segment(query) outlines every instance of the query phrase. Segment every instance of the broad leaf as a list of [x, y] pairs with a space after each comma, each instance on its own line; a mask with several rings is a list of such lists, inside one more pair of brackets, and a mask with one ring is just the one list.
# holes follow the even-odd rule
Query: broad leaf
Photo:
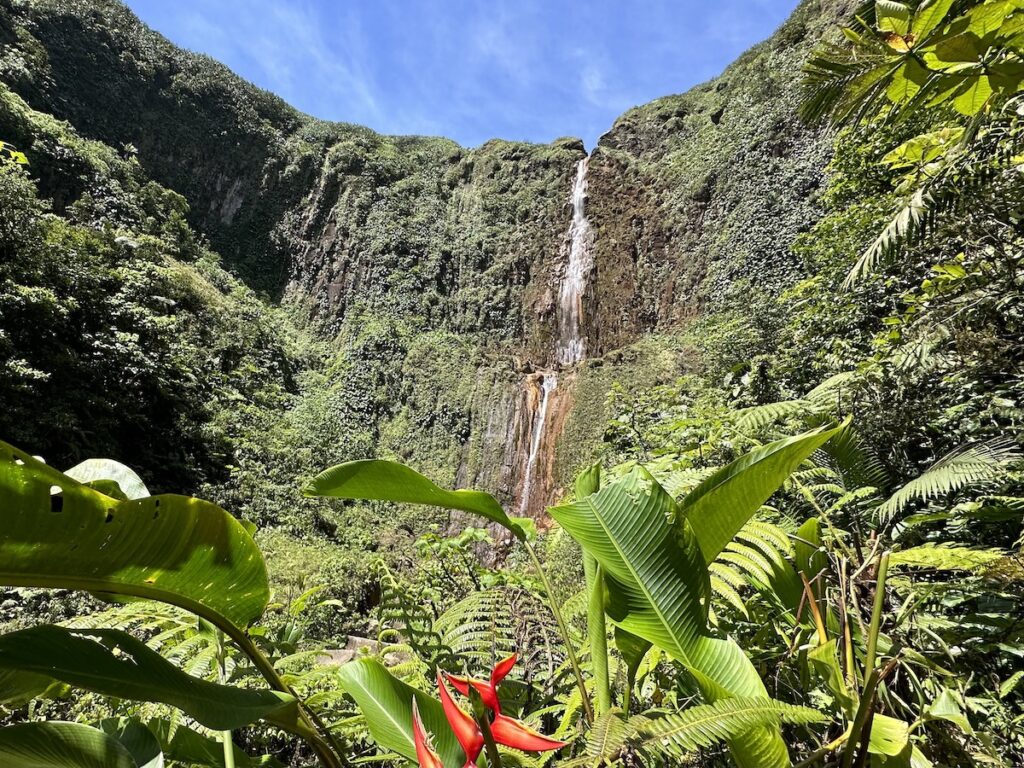
[[[18, 707], [24, 705], [34, 698], [54, 696], [62, 687], [46, 676], [34, 674], [18, 670], [8, 670], [0, 669], [0, 705], [11, 707]], [[51, 687], [57, 690], [48, 691]]]
[[835, 637], [807, 652], [807, 658], [813, 668], [822, 679], [826, 687], [848, 718], [852, 719], [856, 711], [858, 702], [856, 696], [850, 692], [846, 679], [838, 661], [838, 647]]
[[815, 591], [820, 593], [820, 586], [815, 585], [815, 580], [828, 564], [827, 554], [822, 549], [822, 543], [819, 520], [815, 518], [809, 518], [800, 526], [795, 536], [794, 546], [795, 562], [798, 571], [804, 574], [808, 581], [817, 587]]
[[[581, 546], [586, 553], [596, 559], [605, 573], [609, 617], [624, 630], [657, 646], [677, 660], [692, 674], [706, 697], [712, 701], [727, 697], [766, 698], [766, 689], [749, 659], [733, 641], [712, 636], [707, 625], [708, 571], [686, 518], [672, 523], [677, 514], [675, 503], [646, 470], [636, 468], [599, 492], [577, 502], [552, 508], [551, 514]], [[759, 727], [730, 741], [733, 756], [741, 766], [775, 767], [788, 765], [788, 757], [777, 728]]]
[[911, 32], [918, 41], [931, 32], [943, 22], [955, 0], [933, 0], [922, 4], [915, 12], [911, 27]]
[[761, 507], [803, 461], [825, 442], [845, 428], [845, 424], [830, 429], [824, 427], [796, 436], [774, 442], [754, 450], [719, 470], [702, 482], [681, 501], [680, 511], [691, 525], [706, 563], [712, 562], [756, 511]]
[[905, 722], [885, 715], [875, 714], [872, 720], [868, 749], [873, 754], [892, 756], [900, 755], [908, 748], [909, 740], [909, 725]]
[[129, 752], [138, 768], [164, 768], [165, 763], [164, 756], [159, 743], [155, 736], [136, 718], [110, 718], [100, 722], [97, 727], [102, 731], [115, 739]]
[[289, 730], [295, 730], [298, 713], [295, 698], [277, 691], [244, 689], [212, 683], [188, 675], [135, 638], [122, 631], [108, 629], [72, 630], [47, 624], [0, 636], [0, 669], [13, 669], [49, 677], [79, 688], [118, 698], [163, 703], [179, 709], [212, 730], [234, 730], [262, 719]]
[[637, 673], [644, 657], [653, 646], [650, 642], [634, 635], [617, 625], [614, 629], [614, 642], [617, 649], [622, 656], [627, 668], [627, 684], [631, 686], [635, 683]]
[[464, 768], [466, 757], [448, 724], [439, 701], [395, 678], [384, 666], [374, 659], [364, 658], [343, 665], [338, 671], [341, 686], [357, 703], [365, 719], [371, 735], [382, 749], [395, 752], [414, 762], [417, 761], [412, 729], [412, 701], [415, 697], [426, 730], [432, 735], [434, 747], [447, 768]]
[[993, 92], [992, 83], [987, 75], [981, 75], [969, 79], [953, 101], [953, 105], [956, 110], [965, 116], [972, 117], [982, 110], [987, 103]]
[[269, 596], [266, 567], [259, 549], [240, 523], [219, 507], [198, 499], [166, 494], [121, 502], [88, 487], [0, 441], [0, 522], [5, 534], [0, 540], [0, 585], [77, 589], [148, 598], [174, 604], [214, 620], [245, 626], [263, 614]]
[[32, 722], [0, 728], [0, 766], [23, 768], [139, 768], [129, 751], [113, 737], [101, 731], [82, 724], [63, 722]]
[[893, 33], [901, 36], [908, 34], [910, 27], [910, 8], [905, 4], [891, 0], [876, 0], [875, 9], [878, 29], [883, 32]]
[[521, 539], [525, 537], [523, 528], [510, 519], [494, 497], [482, 491], [468, 490], [449, 491], [441, 488], [424, 476], [404, 465], [392, 461], [371, 459], [355, 461], [335, 466], [318, 475], [304, 490], [305, 495], [428, 505], [474, 513], [504, 527]]

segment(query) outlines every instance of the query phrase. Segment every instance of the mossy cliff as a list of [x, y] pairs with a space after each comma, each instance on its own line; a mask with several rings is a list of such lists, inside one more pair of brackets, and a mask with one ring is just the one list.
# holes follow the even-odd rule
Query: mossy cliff
[[[287, 408], [257, 403], [243, 391], [237, 404], [197, 418], [227, 434], [216, 454], [231, 472], [203, 474], [212, 493], [236, 510], [300, 533], [311, 527], [329, 537], [351, 537], [352, 509], [342, 515], [297, 497], [297, 482], [328, 463], [371, 454], [405, 459], [442, 483], [485, 486], [511, 502], [523, 478], [523, 458], [538, 402], [532, 371], [553, 365], [559, 283], [566, 269], [573, 180], [585, 147], [575, 138], [538, 145], [495, 140], [470, 150], [443, 138], [381, 136], [364, 127], [318, 121], [237, 77], [216, 61], [177, 49], [114, 0], [0, 0], [0, 79], [25, 110], [129, 163], [139, 181], [179, 195], [178, 223], [245, 285], [246, 301], [263, 300], [291, 357], [280, 387]], [[799, 69], [807, 50], [850, 4], [842, 0], [807, 0], [772, 38], [744, 55], [720, 77], [683, 95], [667, 97], [624, 114], [601, 140], [589, 163], [587, 213], [593, 231], [593, 266], [583, 300], [582, 327], [589, 360], [562, 378], [546, 441], [542, 488], [552, 494], [601, 449], [611, 385], [668, 383], [698, 361], [675, 340], [691, 320], [741, 295], [754, 283], [760, 292], [779, 292], [803, 275], [789, 245], [820, 216], [816, 201], [832, 140], [800, 126], [794, 117]], [[16, 122], [10, 109], [0, 120], [0, 135], [28, 151], [39, 193], [62, 218], [100, 181], [113, 184], [118, 176], [81, 167], [81, 153], [49, 145], [31, 121]], [[84, 436], [76, 450], [132, 457], [130, 444]], [[121, 229], [143, 226], [96, 215], [88, 226]], [[123, 187], [107, 195], [113, 201], [137, 196]], [[410, 538], [428, 521], [409, 522]]]

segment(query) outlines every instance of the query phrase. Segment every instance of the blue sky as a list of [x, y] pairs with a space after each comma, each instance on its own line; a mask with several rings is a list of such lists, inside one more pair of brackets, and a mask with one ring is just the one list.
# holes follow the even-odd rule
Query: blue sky
[[471, 147], [493, 137], [544, 142], [566, 135], [582, 136], [589, 148], [625, 109], [687, 88], [713, 77], [749, 46], [767, 37], [796, 6], [797, 0], [594, 0], [586, 2], [554, 0], [127, 0], [129, 6], [146, 22], [178, 45], [213, 56], [247, 79], [279, 95], [299, 109], [321, 118], [359, 123], [384, 133], [443, 135]]

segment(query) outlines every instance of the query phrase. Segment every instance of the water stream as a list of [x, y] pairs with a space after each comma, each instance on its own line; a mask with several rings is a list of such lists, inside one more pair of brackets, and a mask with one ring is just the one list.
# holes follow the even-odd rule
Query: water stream
[[569, 233], [569, 245], [564, 276], [560, 286], [558, 304], [558, 332], [555, 344], [555, 360], [559, 366], [573, 365], [583, 360], [586, 354], [585, 340], [582, 335], [583, 299], [593, 266], [591, 243], [591, 228], [585, 212], [587, 185], [588, 157], [579, 161], [570, 200], [573, 212]]
[[[526, 387], [540, 386], [540, 397], [535, 409], [526, 408], [526, 412], [531, 414], [530, 434], [530, 446], [518, 496], [518, 514], [525, 515], [531, 510], [531, 499], [536, 481], [537, 467], [542, 457], [542, 451], [554, 449], [554, 438], [545, 441], [545, 431], [552, 422], [549, 412], [553, 402], [561, 399], [552, 397], [558, 386], [559, 371], [583, 361], [586, 356], [586, 343], [583, 334], [583, 301], [593, 267], [591, 228], [586, 213], [588, 157], [578, 162], [570, 199], [572, 213], [564, 271], [560, 281], [556, 311], [557, 331], [554, 342], [553, 357], [556, 369], [540, 371], [538, 376], [526, 380]], [[532, 393], [526, 391], [527, 404], [532, 400]]]
[[535, 476], [538, 457], [543, 440], [552, 392], [556, 390], [558, 382], [557, 373], [551, 372], [539, 373], [541, 394], [539, 403], [534, 412], [530, 432], [530, 447], [521, 489], [518, 507], [520, 516], [525, 516], [529, 510], [529, 504]]

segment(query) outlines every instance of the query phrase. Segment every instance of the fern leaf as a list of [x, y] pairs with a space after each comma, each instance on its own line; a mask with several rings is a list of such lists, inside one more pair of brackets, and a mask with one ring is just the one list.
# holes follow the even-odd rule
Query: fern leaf
[[793, 724], [825, 723], [829, 718], [815, 710], [766, 698], [729, 698], [710, 704], [697, 706], [653, 721], [641, 728], [631, 741], [633, 746], [654, 757], [665, 755], [675, 756], [720, 743], [752, 728], [775, 725], [781, 722]]
[[891, 567], [907, 566], [940, 571], [974, 571], [982, 569], [1002, 558], [1005, 553], [996, 549], [977, 549], [952, 545], [927, 543], [923, 545], [895, 552], [889, 557]]
[[877, 513], [881, 523], [887, 523], [902, 512], [911, 501], [927, 501], [962, 489], [967, 486], [994, 479], [1001, 473], [1007, 463], [1019, 458], [1020, 454], [1014, 443], [1003, 438], [958, 449], [948, 454], [919, 476], [907, 483], [878, 507]]

